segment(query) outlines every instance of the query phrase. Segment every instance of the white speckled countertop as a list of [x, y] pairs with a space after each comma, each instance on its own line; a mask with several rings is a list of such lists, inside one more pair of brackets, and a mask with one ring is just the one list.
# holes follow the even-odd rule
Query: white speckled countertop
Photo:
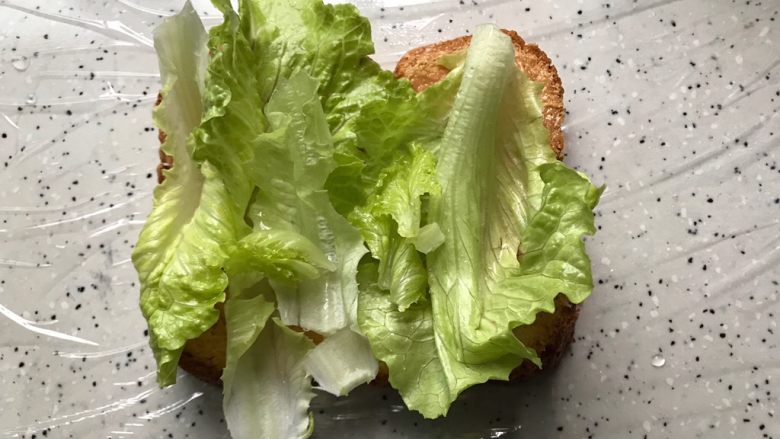
[[[640, 0], [611, 2], [547, 0], [363, 0], [357, 5], [372, 21], [379, 62], [389, 69], [406, 49], [470, 32], [477, 23], [493, 21], [540, 45], [556, 63], [566, 91], [566, 161], [609, 187], [597, 212], [598, 235], [588, 242], [597, 284], [592, 298], [583, 306], [573, 347], [560, 368], [535, 381], [521, 384], [490, 384], [467, 391], [445, 420], [428, 421], [407, 412], [392, 389], [364, 387], [346, 398], [317, 397], [314, 407], [317, 438], [417, 437], [588, 438], [780, 438], [780, 336], [778, 332], [780, 265], [780, 11], [779, 1]], [[149, 115], [160, 83], [150, 34], [161, 19], [179, 8], [181, 1], [128, 0], [88, 1], [0, 0], [0, 389], [0, 437], [46, 438], [226, 438], [219, 390], [182, 373], [178, 385], [161, 391], [153, 381], [154, 361], [148, 348], [130, 251], [149, 208], [158, 143]], [[209, 6], [200, 5], [207, 26], [218, 22]]]

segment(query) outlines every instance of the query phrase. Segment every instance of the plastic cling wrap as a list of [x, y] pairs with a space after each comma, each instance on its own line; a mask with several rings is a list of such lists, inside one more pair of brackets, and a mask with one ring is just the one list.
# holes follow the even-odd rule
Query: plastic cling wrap
[[[597, 212], [598, 235], [586, 243], [593, 261], [595, 291], [582, 308], [574, 344], [559, 368], [527, 383], [491, 383], [467, 391], [453, 406], [447, 418], [429, 422], [408, 411], [392, 388], [366, 386], [341, 399], [320, 394], [314, 401], [315, 438], [519, 437], [568, 438], [590, 437], [779, 437], [777, 387], [780, 376], [780, 339], [777, 334], [780, 249], [780, 57], [780, 3], [774, 1], [731, 3], [701, 0], [617, 2], [360, 0], [357, 7], [371, 19], [378, 60], [387, 69], [409, 48], [469, 33], [486, 21], [518, 31], [527, 41], [539, 44], [557, 66], [566, 92], [566, 162], [608, 186]], [[154, 379], [155, 368], [138, 303], [139, 286], [129, 255], [150, 206], [159, 141], [150, 117], [160, 83], [152, 41], [152, 29], [183, 2], [142, 0], [79, 1], [4, 0], [0, 4], [0, 329], [0, 438], [78, 438], [228, 438], [221, 409], [221, 391], [181, 372], [177, 385], [159, 390]], [[218, 14], [202, 1], [195, 6], [208, 27], [218, 23]]]

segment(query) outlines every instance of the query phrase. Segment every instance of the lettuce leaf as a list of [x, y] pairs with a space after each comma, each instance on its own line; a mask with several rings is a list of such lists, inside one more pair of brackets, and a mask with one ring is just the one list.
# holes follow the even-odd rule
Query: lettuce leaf
[[425, 222], [440, 230], [444, 242], [426, 255], [430, 292], [403, 311], [383, 285], [381, 264], [363, 263], [360, 274], [359, 322], [377, 357], [388, 364], [391, 384], [399, 390], [407, 406], [430, 418], [443, 415], [460, 392], [473, 385], [492, 379], [507, 379], [510, 371], [526, 359], [539, 364], [537, 353], [522, 344], [512, 333], [517, 326], [533, 323], [538, 312], [554, 310], [554, 297], [561, 291], [574, 303], [580, 303], [593, 289], [589, 262], [581, 236], [594, 233], [592, 210], [601, 194], [584, 176], [558, 162], [550, 148], [548, 132], [541, 122], [541, 85], [531, 81], [515, 66], [514, 51], [510, 39], [493, 26], [478, 27], [463, 64], [451, 72], [447, 80], [459, 84], [441, 138], [431, 149], [437, 157], [436, 173], [442, 190], [429, 194], [429, 207]]
[[223, 407], [227, 423], [233, 439], [276, 438], [305, 438], [312, 434], [313, 422], [308, 410], [309, 404], [314, 395], [309, 377], [304, 367], [305, 356], [313, 347], [313, 343], [302, 334], [288, 328], [277, 319], [270, 318], [274, 310], [274, 303], [260, 295], [250, 298], [230, 298], [225, 305], [228, 336], [226, 365], [223, 375]]
[[361, 98], [360, 112], [343, 124], [336, 127], [334, 135], [336, 150], [334, 157], [339, 165], [329, 176], [326, 187], [337, 211], [348, 216], [355, 208], [369, 203], [368, 198], [383, 186], [381, 179], [387, 179], [386, 175], [395, 162], [410, 157], [412, 144], [433, 152], [445, 126], [457, 82], [448, 78], [419, 94], [414, 91], [408, 81], [395, 79], [389, 72], [378, 72], [373, 80], [368, 80], [360, 90], [373, 98]]
[[359, 233], [347, 220], [336, 212], [323, 188], [328, 172], [334, 168], [333, 147], [324, 112], [317, 94], [318, 83], [305, 72], [298, 72], [288, 79], [281, 78], [265, 109], [272, 131], [260, 136], [257, 149], [257, 158], [252, 168], [252, 177], [258, 189], [250, 207], [249, 219], [259, 234], [268, 230], [281, 231], [299, 235], [299, 239], [313, 243], [331, 269], [319, 276], [298, 277], [295, 282], [273, 279], [282, 321], [286, 324], [298, 326], [326, 335], [355, 324], [357, 301], [357, 263], [366, 251]]
[[[171, 22], [170, 28], [162, 27], [156, 38], [161, 63], [169, 88], [205, 77], [204, 84], [189, 85], [187, 100], [169, 99], [163, 88], [163, 104], [159, 113], [175, 107], [174, 113], [184, 113], [187, 108], [202, 109], [199, 124], [194, 116], [186, 120], [158, 120], [159, 127], [174, 137], [179, 146], [174, 153], [174, 167], [161, 187], [164, 195], [166, 184], [188, 195], [186, 204], [171, 202], [172, 194], [155, 202], [150, 218], [141, 234], [133, 256], [142, 286], [141, 308], [149, 323], [151, 344], [158, 361], [158, 381], [162, 386], [175, 382], [175, 365], [186, 341], [198, 337], [217, 321], [219, 313], [214, 304], [224, 301], [228, 279], [224, 268], [239, 239], [251, 231], [244, 220], [244, 213], [253, 191], [253, 184], [248, 176], [246, 163], [252, 163], [257, 136], [264, 132], [267, 125], [262, 111], [264, 102], [256, 91], [258, 85], [252, 70], [256, 48], [236, 30], [240, 23], [238, 16], [223, 4], [216, 4], [225, 10], [225, 22], [211, 29], [207, 47], [210, 58], [205, 75], [200, 73], [207, 53], [202, 25], [189, 3]], [[180, 173], [192, 176], [186, 181], [174, 177]]]
[[[285, 2], [241, 1], [236, 31], [256, 48], [254, 63], [256, 92], [261, 98], [266, 131], [251, 139], [252, 155], [246, 154], [245, 176], [255, 186], [243, 218], [254, 230], [241, 240], [231, 262], [229, 272], [241, 273], [241, 281], [248, 284], [264, 276], [269, 276], [274, 290], [281, 323], [336, 337], [312, 354], [312, 360], [338, 354], [341, 360], [351, 365], [351, 374], [327, 380], [327, 390], [342, 394], [375, 376], [378, 366], [365, 339], [357, 333], [357, 263], [366, 251], [358, 231], [334, 209], [325, 186], [326, 178], [336, 166], [337, 136], [348, 138], [346, 127], [367, 98], [380, 99], [376, 92], [380, 87], [367, 85], [380, 70], [364, 56], [373, 50], [366, 21], [350, 6], [325, 6], [318, 2], [289, 0]], [[284, 400], [285, 393], [278, 389], [267, 394], [259, 409], [274, 411]], [[318, 361], [310, 360], [306, 365], [323, 380], [329, 377]], [[299, 437], [307, 432], [300, 430], [283, 434], [276, 432], [268, 437]], [[294, 245], [284, 248], [278, 234], [283, 234]], [[297, 416], [292, 407], [284, 406], [284, 416]], [[225, 405], [226, 411], [241, 411], [237, 405]], [[222, 5], [226, 18], [235, 13]], [[278, 253], [269, 258], [268, 245]], [[279, 343], [291, 343], [290, 337], [284, 337]], [[263, 382], [268, 378], [264, 375], [253, 379]], [[246, 425], [231, 427], [242, 432]]]
[[309, 219], [315, 222], [308, 230], [312, 239], [316, 239], [328, 259], [337, 268], [316, 279], [302, 280], [295, 284], [274, 282], [280, 313], [285, 324], [299, 326], [326, 336], [346, 327], [357, 328], [356, 320], [357, 306], [357, 284], [356, 280], [357, 266], [360, 259], [366, 252], [358, 231], [345, 219], [335, 211], [325, 193], [319, 192], [310, 197], [301, 213], [310, 215]]
[[[206, 40], [208, 35], [195, 11], [188, 2], [179, 14], [165, 20], [155, 31], [155, 47], [158, 54], [162, 83], [161, 93], [163, 100], [153, 113], [155, 124], [168, 135], [160, 148], [175, 159], [176, 166], [165, 172], [165, 181], [154, 189], [153, 208], [140, 235], [132, 256], [141, 283], [141, 308], [149, 323], [151, 344], [158, 366], [158, 381], [164, 385], [175, 381], [176, 368], [185, 337], [179, 329], [189, 324], [177, 316], [189, 314], [188, 300], [203, 293], [211, 297], [207, 284], [212, 283], [218, 288], [224, 288], [225, 280], [218, 278], [202, 279], [204, 288], [188, 288], [186, 292], [175, 291], [167, 281], [177, 279], [166, 270], [173, 265], [181, 267], [187, 264], [186, 258], [198, 255], [188, 255], [177, 251], [195, 240], [214, 242], [220, 237], [211, 234], [207, 228], [208, 216], [195, 214], [202, 200], [221, 199], [221, 187], [211, 184], [204, 188], [204, 176], [197, 164], [190, 157], [192, 145], [188, 141], [189, 134], [200, 122], [202, 110], [201, 103], [207, 58]], [[196, 312], [194, 324], [207, 328], [211, 325], [209, 317]], [[210, 264], [208, 260], [196, 262]], [[217, 210], [219, 204], [211, 204]]]
[[361, 290], [358, 311], [360, 326], [370, 343], [375, 356], [387, 365], [389, 372], [389, 381], [393, 388], [398, 390], [408, 408], [417, 411], [427, 418], [433, 418], [443, 415], [457, 396], [457, 392], [450, 388], [447, 373], [437, 351], [437, 343], [433, 325], [434, 319], [429, 298], [426, 296], [403, 311], [392, 301], [388, 293], [378, 285], [378, 265], [376, 261], [366, 260], [359, 266], [359, 284]]
[[[344, 215], [364, 201], [366, 195], [363, 189], [364, 169], [368, 157], [356, 134], [358, 119], [371, 105], [385, 105], [390, 101], [402, 101], [415, 95], [408, 83], [396, 80], [391, 72], [384, 71], [368, 57], [374, 50], [369, 22], [350, 4], [325, 5], [320, 0], [239, 0], [241, 31], [255, 46], [263, 49], [257, 55], [254, 65], [261, 95], [267, 102], [277, 87], [279, 78], [290, 78], [299, 72], [304, 72], [319, 84], [317, 90], [332, 138], [334, 151], [333, 157], [338, 168], [329, 175], [326, 189], [336, 211]], [[219, 4], [228, 4], [227, 0], [219, 0]]]
[[484, 318], [484, 299], [493, 293], [506, 268], [517, 263], [517, 251], [521, 232], [527, 223], [532, 192], [538, 190], [535, 165], [527, 159], [529, 152], [545, 151], [553, 161], [547, 131], [542, 123], [540, 106], [534, 107], [524, 99], [523, 88], [539, 89], [515, 65], [513, 48], [510, 39], [493, 26], [478, 27], [463, 66], [463, 76], [438, 153], [437, 172], [442, 185], [441, 196], [431, 196], [429, 218], [438, 223], [444, 235], [444, 244], [428, 256], [433, 311], [436, 318], [434, 324], [441, 343], [446, 344], [447, 353], [462, 363], [486, 368], [484, 377], [476, 376], [471, 384], [493, 378], [501, 378], [523, 359], [535, 355], [514, 339], [507, 322], [494, 322]]

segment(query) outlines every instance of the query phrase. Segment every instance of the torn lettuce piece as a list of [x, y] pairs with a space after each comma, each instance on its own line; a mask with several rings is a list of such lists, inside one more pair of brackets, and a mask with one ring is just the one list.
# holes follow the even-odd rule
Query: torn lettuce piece
[[264, 112], [270, 123], [269, 133], [263, 134], [258, 141], [258, 153], [252, 166], [252, 178], [257, 185], [259, 192], [253, 204], [267, 207], [257, 214], [260, 228], [295, 228], [295, 221], [300, 221], [294, 210], [295, 199], [322, 190], [327, 176], [335, 166], [331, 136], [317, 92], [318, 82], [303, 71], [288, 79], [280, 78], [273, 94], [265, 107]]
[[[216, 323], [219, 313], [213, 306], [224, 300], [228, 279], [221, 267], [228, 256], [228, 248], [235, 234], [230, 221], [230, 211], [226, 207], [227, 191], [210, 164], [206, 163], [201, 167], [204, 181], [199, 199], [200, 206], [196, 209], [189, 221], [178, 231], [180, 235], [174, 248], [169, 250], [170, 254], [157, 284], [144, 286], [142, 279], [141, 307], [149, 326], [151, 345], [158, 360], [158, 383], [162, 386], [173, 384], [179, 355], [187, 340], [196, 338]], [[148, 232], [140, 237], [133, 255], [142, 255], [151, 250], [158, 222], [144, 227]], [[140, 273], [143, 269], [143, 256], [137, 256], [136, 264]], [[179, 352], [169, 358], [169, 352]]]
[[427, 287], [427, 273], [421, 256], [417, 251], [411, 239], [401, 237], [397, 232], [397, 226], [391, 217], [384, 215], [374, 215], [369, 211], [357, 208], [350, 217], [351, 221], [360, 229], [373, 257], [378, 259], [379, 263], [378, 272], [378, 287], [389, 292], [393, 302], [403, 310], [418, 300], [425, 294]]
[[379, 181], [394, 162], [411, 153], [412, 144], [435, 153], [436, 141], [440, 137], [447, 120], [447, 114], [459, 80], [448, 78], [418, 94], [411, 87], [409, 81], [396, 79], [388, 72], [382, 72], [377, 77], [377, 83], [371, 82], [371, 89], [379, 85], [383, 88], [374, 98], [365, 100], [357, 114], [333, 133], [337, 152], [334, 157], [339, 165], [329, 176], [326, 187], [337, 211], [348, 216], [355, 207], [364, 206], [368, 199], [379, 185]]
[[[320, 1], [304, 0], [239, 0], [239, 12], [241, 19], [241, 32], [263, 51], [258, 53], [255, 64], [262, 91], [266, 102], [277, 87], [278, 78], [289, 78], [300, 72], [304, 72], [320, 84], [318, 92], [323, 100], [323, 108], [337, 120], [331, 126], [335, 126], [359, 113], [362, 96], [372, 99], [382, 89], [375, 84], [369, 84], [381, 70], [377, 65], [365, 58], [374, 52], [369, 21], [360, 15], [352, 4], [326, 5]], [[218, 0], [223, 11], [230, 7], [228, 0]], [[333, 111], [337, 106], [340, 111]]]
[[[188, 99], [170, 99], [163, 93], [163, 112], [167, 103], [174, 113], [185, 114], [188, 108], [201, 109], [199, 125], [194, 116], [183, 120], [161, 120], [158, 124], [165, 132], [173, 135], [179, 146], [173, 155], [174, 165], [162, 188], [167, 184], [189, 197], [186, 203], [170, 202], [171, 195], [156, 203], [134, 252], [134, 260], [142, 285], [141, 309], [149, 322], [151, 345], [158, 360], [158, 383], [165, 385], [174, 383], [176, 362], [186, 341], [198, 337], [217, 321], [219, 312], [214, 305], [224, 300], [228, 280], [224, 268], [238, 240], [250, 231], [244, 220], [244, 213], [252, 193], [253, 185], [247, 174], [247, 164], [252, 162], [255, 140], [267, 125], [262, 110], [264, 102], [256, 91], [257, 83], [252, 71], [256, 48], [238, 31], [239, 16], [225, 12], [225, 22], [211, 29], [207, 47], [202, 26], [191, 6], [186, 6], [174, 22], [191, 28], [188, 34], [175, 30], [158, 32], [157, 39], [161, 66], [173, 69], [163, 75], [171, 81], [195, 81], [203, 76], [205, 83], [189, 86]], [[176, 176], [178, 172], [191, 174], [190, 180], [180, 181]], [[198, 73], [207, 58], [210, 53], [205, 75]], [[151, 271], [157, 273], [153, 277], [144, 273]], [[183, 48], [173, 51], [169, 46]]]
[[417, 236], [420, 228], [422, 209], [421, 196], [428, 194], [436, 194], [440, 193], [440, 187], [436, 174], [436, 159], [429, 151], [416, 144], [411, 144], [408, 153], [400, 154], [389, 166], [384, 169], [377, 186], [368, 201], [366, 209], [370, 210], [374, 216], [388, 215], [396, 222], [398, 235], [405, 238], [413, 238]]
[[382, 286], [381, 267], [365, 263], [361, 264], [359, 322], [377, 357], [388, 364], [391, 384], [399, 390], [408, 407], [432, 418], [445, 414], [457, 395], [470, 386], [492, 379], [507, 379], [510, 372], [524, 360], [539, 361], [536, 353], [514, 338], [513, 328], [533, 322], [540, 311], [553, 311], [555, 296], [562, 291], [573, 303], [580, 303], [592, 290], [590, 265], [581, 236], [594, 233], [592, 210], [601, 194], [586, 178], [556, 160], [541, 115], [541, 85], [532, 82], [515, 66], [513, 45], [495, 26], [479, 27], [463, 65], [449, 75], [462, 77], [441, 140], [431, 149], [437, 156], [437, 175], [442, 191], [430, 195], [426, 224], [436, 224], [444, 238], [440, 246], [426, 255], [430, 292], [402, 313]]
[[435, 223], [427, 224], [421, 228], [414, 241], [415, 248], [422, 253], [427, 254], [436, 249], [444, 242], [444, 236], [439, 226]]
[[313, 430], [313, 421], [308, 409], [314, 394], [311, 388], [311, 380], [304, 367], [304, 361], [308, 352], [314, 347], [313, 343], [301, 333], [293, 331], [271, 316], [275, 306], [261, 295], [250, 298], [230, 298], [225, 305], [225, 315], [228, 333], [226, 366], [222, 377], [224, 394], [223, 407], [227, 423], [233, 439], [278, 438], [305, 438], [310, 436]]
[[[198, 109], [199, 122], [193, 117], [183, 120], [159, 120], [158, 125], [180, 145], [173, 153], [174, 165], [161, 188], [171, 187], [189, 197], [185, 203], [171, 201], [172, 194], [156, 203], [134, 252], [134, 260], [142, 285], [141, 307], [149, 323], [151, 343], [158, 361], [158, 382], [162, 385], [173, 384], [176, 362], [185, 342], [199, 336], [216, 322], [219, 314], [214, 305], [224, 300], [228, 280], [224, 268], [239, 239], [250, 231], [243, 218], [253, 187], [245, 166], [252, 161], [255, 140], [267, 125], [262, 112], [263, 102], [256, 92], [257, 83], [252, 72], [255, 48], [236, 30], [240, 21], [235, 14], [226, 14], [222, 24], [211, 29], [207, 47], [202, 25], [191, 6], [185, 6], [183, 12], [172, 21], [192, 28], [189, 34], [163, 27], [157, 36], [163, 76], [184, 84], [204, 78], [203, 85], [190, 86], [187, 100], [168, 97], [163, 88], [163, 104], [160, 111], [167, 112], [166, 104], [173, 114], [185, 114], [189, 108]], [[178, 172], [189, 173], [189, 181], [179, 181]], [[209, 52], [210, 56], [205, 75], [200, 73]], [[168, 47], [183, 47], [179, 52]]]
[[[415, 94], [407, 82], [397, 80], [391, 72], [385, 71], [368, 57], [374, 52], [369, 21], [351, 4], [324, 4], [318, 0], [240, 0], [239, 5], [242, 32], [262, 51], [258, 52], [255, 65], [259, 92], [267, 102], [278, 86], [278, 79], [289, 78], [302, 71], [315, 80], [318, 85], [317, 91], [333, 141], [334, 159], [338, 168], [330, 177], [326, 187], [334, 207], [339, 213], [346, 214], [365, 199], [363, 179], [366, 160], [371, 158], [357, 141], [356, 126], [357, 120], [367, 107], [393, 100], [401, 101]], [[224, 9], [229, 7], [228, 0], [218, 0]]]
[[305, 360], [305, 368], [323, 390], [337, 396], [342, 396], [347, 394], [356, 387], [372, 380], [378, 372], [378, 363], [373, 354], [366, 338], [346, 327], [326, 338], [312, 350], [308, 354]]

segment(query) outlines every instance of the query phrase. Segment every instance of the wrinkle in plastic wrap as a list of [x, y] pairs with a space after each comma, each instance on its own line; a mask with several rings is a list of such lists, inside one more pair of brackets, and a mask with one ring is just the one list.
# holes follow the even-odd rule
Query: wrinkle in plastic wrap
[[[588, 242], [596, 282], [595, 295], [584, 304], [573, 347], [559, 369], [522, 384], [490, 384], [466, 391], [445, 420], [427, 421], [407, 411], [392, 389], [365, 387], [346, 398], [317, 397], [314, 404], [316, 437], [608, 437], [778, 437], [779, 338], [777, 329], [780, 250], [780, 48], [780, 3], [773, 1], [733, 3], [696, 0], [591, 2], [506, 0], [466, 1], [360, 0], [358, 7], [372, 20], [379, 62], [389, 69], [408, 48], [467, 33], [487, 20], [515, 30], [544, 49], [557, 65], [566, 90], [566, 161], [609, 187], [597, 212], [598, 235]], [[159, 390], [138, 304], [138, 286], [129, 253], [150, 207], [158, 145], [150, 114], [160, 82], [151, 41], [153, 27], [180, 7], [181, 1], [115, 0], [109, 2], [4, 0], [0, 4], [0, 309], [0, 437], [168, 437], [227, 438], [219, 390], [182, 373], [176, 386]], [[220, 21], [208, 5], [197, 5], [207, 26]]]

